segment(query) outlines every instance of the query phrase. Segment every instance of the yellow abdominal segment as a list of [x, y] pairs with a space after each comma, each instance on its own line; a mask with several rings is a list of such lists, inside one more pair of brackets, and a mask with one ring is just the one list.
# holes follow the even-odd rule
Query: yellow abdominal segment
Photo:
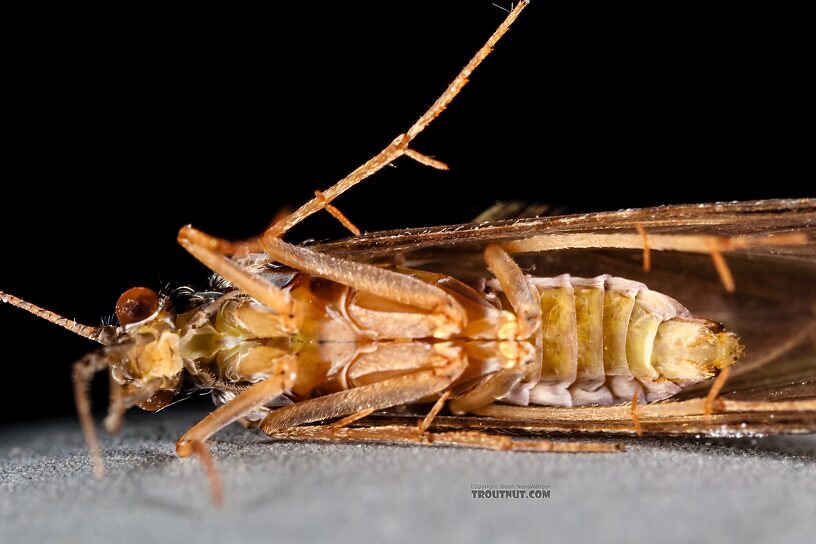
[[633, 281], [605, 276], [587, 279], [565, 276], [532, 279], [540, 295], [544, 344], [541, 380], [530, 393], [530, 403], [569, 406], [588, 404], [604, 404], [630, 400], [635, 393], [649, 401], [670, 397], [683, 387], [711, 378], [716, 370], [729, 366], [742, 356], [743, 349], [737, 337], [712, 321], [695, 317], [677, 301]]

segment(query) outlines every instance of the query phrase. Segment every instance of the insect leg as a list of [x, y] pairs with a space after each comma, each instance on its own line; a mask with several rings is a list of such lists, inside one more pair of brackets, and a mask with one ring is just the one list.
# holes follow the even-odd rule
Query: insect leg
[[[417, 427], [396, 425], [382, 426], [348, 426], [359, 422], [376, 410], [417, 401], [446, 387], [460, 375], [466, 363], [463, 359], [452, 359], [448, 367], [419, 372], [294, 404], [276, 410], [268, 415], [258, 426], [268, 435], [277, 439], [341, 442], [391, 442], [424, 445], [444, 445], [498, 450], [572, 452], [609, 452], [623, 450], [619, 444], [580, 442], [557, 443], [547, 440], [514, 440], [509, 437], [470, 431], [433, 433], [428, 430], [450, 393], [446, 391]], [[353, 414], [329, 425], [298, 425], [342, 416], [348, 414]]]
[[392, 378], [366, 385], [293, 404], [274, 410], [261, 422], [260, 427], [265, 433], [270, 434], [303, 424], [342, 417], [368, 409], [378, 410], [411, 403], [444, 390], [463, 372], [467, 364], [466, 359], [459, 349], [452, 349], [449, 361], [447, 365]]
[[289, 244], [275, 236], [267, 234], [262, 240], [263, 247], [271, 257], [281, 263], [317, 277], [324, 278], [393, 301], [414, 306], [431, 312], [433, 318], [440, 319], [434, 335], [438, 338], [446, 338], [462, 330], [466, 320], [466, 314], [461, 305], [451, 296], [438, 287], [407, 275], [370, 265], [320, 253], [310, 249]]
[[223, 486], [220, 475], [214, 462], [208, 446], [204, 442], [193, 440], [189, 444], [198, 457], [210, 483], [211, 498], [216, 507], [220, 507], [223, 502]]
[[224, 427], [244, 417], [259, 407], [268, 403], [292, 386], [292, 371], [287, 363], [283, 363], [275, 374], [241, 392], [232, 400], [220, 406], [192, 427], [177, 441], [176, 452], [181, 457], [186, 457], [195, 453], [192, 443], [197, 442], [203, 443], [210, 437]]
[[391, 342], [379, 344], [375, 350], [358, 354], [352, 363], [345, 369], [343, 384], [346, 389], [370, 384], [378, 381], [382, 381], [384, 376], [391, 377], [410, 374], [422, 370], [427, 370], [448, 365], [452, 354], [452, 345], [448, 343], [438, 343], [431, 345], [419, 342]]
[[389, 164], [404, 154], [423, 164], [437, 168], [447, 168], [444, 164], [408, 148], [412, 140], [424, 130], [449, 104], [462, 89], [477, 66], [486, 58], [520, 13], [529, 2], [525, 0], [520, 2], [508, 15], [504, 21], [483, 46], [450, 84], [445, 91], [417, 121], [404, 133], [399, 135], [382, 151], [325, 191], [323, 199], [316, 197], [306, 203], [284, 220], [279, 222], [267, 231], [267, 235], [279, 237], [306, 218], [320, 210], [344, 192]]
[[328, 425], [334, 428], [341, 428], [346, 427], [359, 420], [369, 416], [375, 411], [373, 408], [367, 408]]
[[[445, 164], [409, 148], [409, 144], [443, 111], [461, 90], [474, 70], [489, 54], [499, 40], [506, 32], [530, 0], [523, 0], [511, 11], [503, 22], [471, 60], [460, 72], [443, 93], [419, 119], [404, 133], [399, 135], [383, 150], [326, 190], [318, 194], [291, 214], [273, 224], [266, 232], [265, 236], [280, 237], [293, 227], [311, 215], [327, 207], [337, 197], [358, 183], [374, 174], [400, 157], [404, 155], [425, 165], [440, 169], [448, 169]], [[219, 240], [212, 247], [213, 251], [228, 255], [256, 250], [258, 246], [258, 238], [236, 243]]]
[[719, 373], [713, 383], [706, 397], [704, 405], [704, 416], [710, 416], [715, 410], [715, 405], [717, 397], [724, 386], [730, 373], [730, 367], [724, 367]]
[[329, 203], [324, 194], [318, 190], [314, 191], [316, 198], [317, 198], [324, 202], [324, 206], [326, 210], [346, 228], [355, 236], [360, 236], [361, 233], [358, 227], [351, 222], [339, 209]]
[[[239, 256], [244, 256], [254, 253], [262, 253], [263, 250], [260, 244], [260, 236], [255, 236], [248, 239], [237, 241], [230, 241], [213, 237], [208, 237], [207, 246], [213, 251], [222, 255]], [[285, 206], [277, 212], [267, 228], [271, 228], [275, 224], [289, 216], [292, 212], [291, 207]]]
[[298, 308], [288, 293], [260, 277], [248, 271], [223, 255], [218, 250], [219, 241], [189, 226], [184, 226], [178, 234], [178, 242], [191, 254], [213, 271], [221, 275], [235, 286], [275, 311], [295, 330], [295, 325], [298, 315]]
[[645, 272], [649, 272], [651, 268], [651, 250], [650, 246], [649, 237], [644, 227], [640, 224], [636, 224], [635, 226], [638, 232], [642, 239], [643, 245], [643, 269]]
[[716, 270], [727, 292], [735, 292], [735, 286], [733, 276], [716, 242], [710, 241], [709, 244], [709, 251]]
[[442, 409], [451, 395], [450, 391], [445, 391], [440, 397], [425, 417], [418, 421], [417, 429], [420, 435], [426, 433], [433, 421]]
[[143, 388], [127, 393], [123, 392], [123, 387], [114, 380], [113, 375], [110, 375], [109, 382], [110, 400], [109, 402], [108, 413], [104, 421], [104, 428], [110, 434], [116, 434], [121, 430], [126, 410], [146, 400], [155, 394], [159, 389], [161, 384], [161, 380], [155, 380], [146, 384]]
[[455, 414], [463, 414], [470, 411], [492, 403], [499, 398], [503, 396], [516, 386], [522, 379], [525, 373], [516, 369], [504, 369], [490, 376], [482, 383], [475, 388], [465, 393], [454, 398], [449, 402], [448, 407], [451, 412]]
[[632, 398], [631, 405], [631, 415], [634, 428], [637, 436], [643, 436], [643, 431], [638, 412], [638, 390], [635, 390]]
[[[717, 243], [709, 239], [708, 244], [710, 253], [715, 267], [727, 292], [734, 292], [735, 286], [732, 274], [725, 260]], [[640, 224], [636, 224], [635, 227], [642, 239], [643, 245], [643, 268], [645, 272], [649, 272], [651, 267], [651, 249], [649, 236], [644, 227]]]
[[[650, 251], [680, 251], [692, 253], [710, 254], [727, 291], [734, 291], [734, 283], [722, 254], [724, 252], [754, 247], [772, 246], [791, 246], [807, 244], [808, 240], [806, 233], [792, 233], [762, 236], [747, 236], [729, 237], [708, 235], [658, 234], [648, 235], [646, 244], [642, 234], [609, 234], [576, 233], [572, 234], [542, 235], [509, 242], [501, 245], [507, 252], [514, 253], [590, 248], [641, 249], [648, 247]], [[639, 230], [646, 234], [641, 225]]]
[[541, 327], [541, 306], [538, 296], [517, 264], [504, 249], [496, 245], [490, 245], [485, 250], [485, 259], [490, 269], [496, 276], [503, 291], [519, 319], [517, 334], [513, 336], [518, 339], [527, 339]]
[[205, 442], [208, 438], [224, 427], [235, 421], [240, 420], [259, 407], [269, 402], [291, 387], [293, 370], [289, 368], [287, 363], [281, 363], [277, 373], [243, 391], [231, 401], [219, 407], [187, 431], [176, 443], [176, 450], [178, 457], [187, 457], [194, 454], [198, 456], [209, 479], [212, 498], [215, 504], [220, 504], [222, 497], [222, 488], [221, 481]]
[[489, 245], [485, 250], [485, 259], [489, 267], [495, 275], [505, 295], [508, 299], [518, 319], [518, 329], [516, 339], [526, 339], [535, 333], [535, 341], [536, 353], [534, 361], [528, 365], [524, 381], [532, 385], [538, 382], [541, 376], [543, 340], [541, 305], [539, 295], [535, 287], [530, 284], [525, 275], [518, 265], [506, 251], [497, 245]]
[[[434, 433], [426, 432], [437, 412], [441, 409], [445, 394], [417, 427], [395, 426], [347, 427], [372, 411], [413, 402], [447, 387], [464, 369], [465, 363], [463, 359], [455, 360], [445, 369], [436, 369], [399, 377], [279, 408], [270, 414], [261, 422], [260, 427], [263, 431], [274, 438], [300, 440], [320, 440], [336, 442], [381, 441], [425, 445], [445, 445], [500, 450], [574, 452], [602, 452], [619, 451], [623, 449], [617, 444], [593, 443], [554, 443], [548, 440], [534, 440], [516, 441], [509, 437], [471, 431]], [[297, 427], [302, 424], [347, 415], [354, 414], [335, 424]]]
[[72, 374], [75, 402], [80, 422], [86, 442], [91, 454], [95, 477], [101, 478], [104, 474], [104, 466], [96, 433], [89, 396], [89, 389], [91, 380], [96, 373], [107, 368], [104, 359], [95, 352], [74, 363]]

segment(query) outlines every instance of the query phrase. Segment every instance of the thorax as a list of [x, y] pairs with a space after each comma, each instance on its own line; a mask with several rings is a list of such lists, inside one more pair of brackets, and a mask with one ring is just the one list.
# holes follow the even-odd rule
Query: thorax
[[239, 291], [230, 291], [217, 299], [177, 318], [181, 354], [188, 371], [201, 386], [223, 389], [238, 388], [263, 379], [284, 359], [295, 361], [297, 369], [295, 392], [304, 396], [354, 386], [387, 373], [398, 373], [443, 363], [458, 352], [467, 352], [480, 373], [490, 368], [505, 366], [518, 359], [521, 349], [527, 358], [533, 348], [506, 338], [516, 319], [512, 313], [502, 309], [498, 298], [475, 290], [448, 276], [412, 271], [425, 281], [436, 284], [456, 299], [467, 310], [468, 320], [466, 329], [446, 339], [434, 338], [435, 318], [433, 314], [304, 274], [296, 274], [285, 286], [299, 307], [296, 330], [288, 330], [279, 316]]

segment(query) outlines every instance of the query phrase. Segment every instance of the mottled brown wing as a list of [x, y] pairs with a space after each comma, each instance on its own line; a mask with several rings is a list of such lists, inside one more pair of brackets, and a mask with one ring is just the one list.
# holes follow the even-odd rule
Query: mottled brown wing
[[[677, 252], [653, 252], [651, 272], [642, 271], [641, 251], [610, 249], [561, 250], [514, 255], [524, 269], [535, 276], [552, 276], [564, 273], [580, 276], [610, 274], [644, 282], [651, 288], [676, 298], [696, 314], [718, 321], [740, 335], [746, 347], [746, 357], [737, 364], [721, 396], [731, 402], [754, 401], [808, 401], [816, 408], [816, 199], [801, 199], [672, 206], [645, 209], [380, 232], [317, 246], [320, 250], [364, 261], [402, 263], [407, 266], [449, 274], [464, 280], [476, 281], [486, 274], [481, 252], [487, 243], [505, 242], [543, 235], [573, 233], [632, 233], [636, 224], [644, 226], [649, 234], [695, 234], [737, 236], [802, 232], [808, 237], [805, 244], [782, 247], [753, 247], [724, 254], [736, 282], [736, 293], [725, 292], [708, 255]], [[679, 414], [663, 413], [644, 422], [646, 431], [667, 434], [733, 434], [739, 432], [816, 432], [816, 411], [802, 411], [807, 402], [786, 413], [782, 404], [757, 411], [720, 414], [707, 419], [697, 415], [679, 415], [681, 401], [698, 401], [707, 387], [698, 387], [671, 401]], [[484, 427], [490, 420], [494, 426], [556, 431], [631, 432], [633, 428], [625, 418], [608, 415], [622, 407], [585, 409], [490, 409], [481, 418], [456, 418], [457, 423]]]

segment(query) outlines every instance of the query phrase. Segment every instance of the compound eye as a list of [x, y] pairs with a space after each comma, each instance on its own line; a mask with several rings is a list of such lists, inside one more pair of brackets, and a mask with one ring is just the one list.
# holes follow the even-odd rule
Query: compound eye
[[142, 287], [135, 287], [124, 292], [119, 298], [115, 307], [115, 314], [121, 324], [126, 325], [138, 322], [148, 318], [156, 312], [159, 308], [159, 297], [155, 292], [148, 288]]

